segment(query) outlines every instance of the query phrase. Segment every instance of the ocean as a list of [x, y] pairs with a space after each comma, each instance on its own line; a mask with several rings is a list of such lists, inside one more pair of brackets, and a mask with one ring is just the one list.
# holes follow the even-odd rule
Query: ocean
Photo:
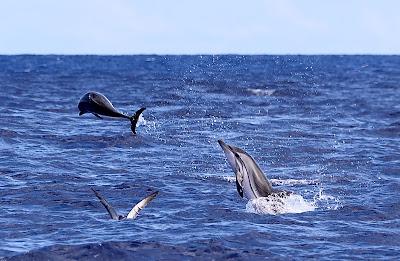
[[[400, 253], [400, 56], [252, 56], [230, 55], [163, 56], [151, 55], [119, 56], [98, 56], [19, 55], [0, 57], [0, 260], [207, 260], [299, 260], [311, 258], [318, 260], [368, 259], [375, 260], [399, 260]], [[245, 150], [255, 159], [275, 188], [292, 191], [295, 195], [277, 210], [262, 198], [250, 201], [240, 197], [236, 189], [235, 178], [217, 139]], [[89, 114], [79, 116], [77, 105], [81, 96], [89, 91], [96, 91], [105, 94], [117, 109], [130, 115], [141, 107], [146, 107], [137, 127], [137, 136], [131, 133], [129, 120], [101, 119]], [[105, 209], [91, 191], [91, 187], [101, 192], [121, 214], [126, 214], [141, 199], [153, 191], [161, 192], [134, 220], [116, 221], [110, 219]]]

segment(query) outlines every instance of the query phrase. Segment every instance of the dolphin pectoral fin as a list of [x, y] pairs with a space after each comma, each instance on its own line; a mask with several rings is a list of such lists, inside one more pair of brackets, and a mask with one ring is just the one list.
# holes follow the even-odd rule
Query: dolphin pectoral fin
[[104, 119], [96, 113], [92, 113], [92, 114], [101, 119]]
[[243, 199], [243, 188], [242, 187], [239, 183], [237, 179], [236, 180], [236, 187], [239, 194]]
[[145, 207], [157, 196], [159, 192], [157, 191], [152, 193], [135, 205], [132, 209], [128, 214], [126, 218], [127, 219], [135, 219], [140, 211]]
[[243, 199], [244, 194], [243, 187], [243, 185], [244, 177], [248, 175], [247, 174], [245, 166], [244, 167], [242, 160], [237, 156], [239, 155], [235, 154], [235, 164], [236, 168], [235, 172], [236, 180], [236, 187], [239, 194]]
[[119, 216], [114, 209], [100, 193], [95, 190], [96, 189], [91, 188], [91, 189], [106, 209], [108, 212], [111, 218], [115, 220], [119, 220]]

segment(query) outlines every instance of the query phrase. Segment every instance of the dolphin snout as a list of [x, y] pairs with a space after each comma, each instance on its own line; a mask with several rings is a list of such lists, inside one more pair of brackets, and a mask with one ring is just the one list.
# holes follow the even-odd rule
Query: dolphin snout
[[219, 139], [221, 140], [218, 140], [218, 142], [222, 149], [226, 152], [231, 152], [230, 146], [226, 144], [223, 140]]
[[223, 148], [228, 148], [229, 146], [221, 139], [218, 140], [219, 145]]

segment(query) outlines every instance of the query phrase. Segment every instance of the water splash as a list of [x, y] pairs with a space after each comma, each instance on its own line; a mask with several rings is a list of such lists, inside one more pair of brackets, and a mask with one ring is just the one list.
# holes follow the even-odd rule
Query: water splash
[[141, 115], [140, 113], [139, 118], [137, 122], [137, 126], [142, 126], [142, 125], [146, 126], [147, 125], [147, 121], [144, 117], [142, 113]]
[[314, 211], [317, 207], [311, 202], [306, 201], [301, 195], [295, 194], [290, 194], [289, 196], [283, 197], [272, 195], [255, 199], [249, 200], [246, 206], [246, 211], [251, 213], [262, 214], [269, 214], [274, 215], [290, 213], [301, 213], [309, 211]]
[[147, 133], [151, 133], [151, 132], [156, 130], [159, 124], [158, 125], [157, 121], [151, 120], [147, 120], [142, 113], [139, 117], [137, 124], [137, 127], [140, 126], [144, 127], [145, 132]]
[[297, 194], [291, 194], [285, 197], [275, 196], [277, 195], [271, 195], [267, 197], [263, 197], [251, 200], [250, 199], [246, 205], [246, 211], [251, 213], [262, 214], [269, 214], [274, 215], [290, 213], [301, 213], [311, 211], [318, 209], [325, 210], [336, 210], [342, 207], [342, 204], [339, 198], [325, 193], [323, 188], [320, 186], [318, 192], [316, 193], [311, 201], [304, 199], [301, 195]]
[[[315, 179], [314, 180], [304, 179], [269, 179], [272, 184], [272, 185], [276, 185], [280, 186], [284, 185], [288, 186], [303, 185], [314, 185], [319, 184], [319, 181]], [[228, 175], [230, 176], [219, 176], [219, 178], [230, 183], [235, 183], [236, 179], [236, 177], [232, 175]]]
[[314, 194], [313, 201], [313, 205], [317, 207], [318, 208], [328, 210], [336, 210], [342, 207], [343, 207], [342, 203], [339, 198], [329, 195], [325, 193], [323, 187], [319, 187], [319, 190], [315, 196]]

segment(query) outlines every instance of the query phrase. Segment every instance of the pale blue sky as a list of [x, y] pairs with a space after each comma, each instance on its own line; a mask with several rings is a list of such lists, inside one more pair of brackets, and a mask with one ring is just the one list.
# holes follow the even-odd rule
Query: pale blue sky
[[179, 0], [10, 0], [0, 0], [0, 54], [19, 54], [23, 53], [40, 54], [218, 54], [228, 53], [249, 54], [400, 54], [400, 1], [396, 0], [203, 0], [196, 1]]

